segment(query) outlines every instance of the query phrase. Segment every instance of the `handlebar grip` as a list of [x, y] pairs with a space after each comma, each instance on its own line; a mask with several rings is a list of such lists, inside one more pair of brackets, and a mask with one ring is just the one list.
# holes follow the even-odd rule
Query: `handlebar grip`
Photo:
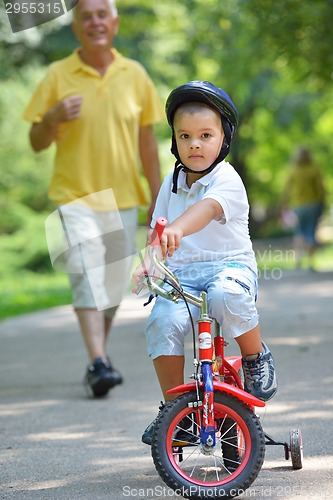
[[167, 219], [163, 218], [164, 217], [159, 217], [157, 220], [152, 234], [150, 246], [154, 247], [160, 245], [160, 239], [162, 235], [164, 230], [168, 223]]

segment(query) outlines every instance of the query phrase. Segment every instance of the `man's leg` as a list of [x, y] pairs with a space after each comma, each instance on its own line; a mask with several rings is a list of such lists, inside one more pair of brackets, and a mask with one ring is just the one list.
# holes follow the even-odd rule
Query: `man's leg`
[[[86, 376], [86, 381], [93, 391], [95, 396], [105, 395], [111, 387], [122, 382], [121, 376], [112, 367], [106, 351], [108, 336], [114, 314], [122, 298], [123, 288], [118, 284], [126, 281], [125, 274], [129, 274], [122, 263], [130, 253], [134, 244], [136, 214], [136, 210], [126, 212], [125, 216], [130, 216], [130, 222], [124, 220], [124, 231], [120, 230], [120, 217], [117, 211], [97, 213], [85, 206], [64, 206], [61, 210], [63, 228], [65, 233], [66, 241], [70, 243], [70, 247], [66, 254], [66, 263], [73, 296], [73, 303], [90, 361]], [[112, 266], [115, 262], [121, 273], [121, 279], [113, 279]], [[108, 267], [110, 267], [111, 281], [107, 282]], [[128, 231], [132, 237], [126, 247]], [[115, 297], [110, 295], [116, 289]]]
[[89, 308], [75, 309], [75, 310], [80, 326], [81, 331], [88, 353], [90, 361], [93, 362], [97, 358], [101, 358], [105, 363], [107, 360], [105, 349], [106, 338], [105, 331], [105, 321], [104, 312], [96, 309]]
[[[95, 397], [101, 397], [106, 395], [111, 388], [122, 382], [122, 376], [112, 366], [107, 356], [106, 352], [107, 334], [111, 324], [112, 318], [105, 318], [103, 311], [99, 311], [95, 309], [75, 309], [79, 322], [81, 331], [88, 353], [91, 363], [88, 367], [85, 380], [86, 385], [90, 387]], [[108, 329], [106, 333], [105, 327]]]
[[111, 330], [113, 319], [113, 317], [109, 317], [105, 315], [104, 316], [104, 349], [106, 354], [107, 349], [107, 345], [109, 336]]
[[112, 324], [114, 314], [117, 308], [113, 308], [112, 316], [96, 309], [90, 308], [76, 308], [75, 310], [79, 323], [84, 342], [86, 346], [91, 363], [92, 362], [99, 357], [103, 359], [103, 361], [108, 361], [106, 352], [107, 350], [107, 344]]

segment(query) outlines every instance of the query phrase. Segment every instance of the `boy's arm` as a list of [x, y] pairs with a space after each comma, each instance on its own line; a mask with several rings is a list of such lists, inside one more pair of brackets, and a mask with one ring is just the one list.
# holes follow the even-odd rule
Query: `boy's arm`
[[223, 210], [220, 204], [214, 199], [207, 198], [194, 204], [164, 230], [161, 240], [161, 246], [163, 257], [167, 255], [171, 257], [175, 251], [179, 248], [182, 237], [192, 234], [199, 231], [208, 225], [212, 220], [220, 218], [223, 213]]

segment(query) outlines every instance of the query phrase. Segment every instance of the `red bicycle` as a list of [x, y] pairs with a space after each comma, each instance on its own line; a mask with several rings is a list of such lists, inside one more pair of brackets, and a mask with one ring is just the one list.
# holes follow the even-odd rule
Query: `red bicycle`
[[[265, 445], [284, 445], [286, 460], [291, 454], [293, 469], [302, 469], [303, 447], [301, 433], [298, 429], [291, 431], [289, 444], [275, 441], [263, 431], [259, 418], [253, 410], [257, 407], [264, 407], [265, 403], [243, 390], [241, 356], [225, 356], [225, 341], [220, 327], [214, 319], [209, 317], [206, 292], [201, 292], [198, 297], [184, 290], [175, 276], [161, 261], [157, 250], [160, 238], [167, 223], [166, 219], [160, 217], [156, 224], [149, 250], [151, 264], [136, 292], [140, 292], [144, 285], [152, 292], [151, 298], [157, 294], [166, 299], [176, 302], [183, 300], [200, 308], [200, 313], [196, 335], [192, 317], [194, 360], [194, 368], [193, 381], [173, 388], [168, 393], [183, 393], [161, 409], [154, 430], [151, 451], [156, 469], [164, 482], [176, 492], [186, 498], [196, 499], [211, 498], [233, 498], [242, 493], [251, 485], [261, 470], [265, 455]], [[199, 356], [197, 356], [197, 340], [199, 345]]]

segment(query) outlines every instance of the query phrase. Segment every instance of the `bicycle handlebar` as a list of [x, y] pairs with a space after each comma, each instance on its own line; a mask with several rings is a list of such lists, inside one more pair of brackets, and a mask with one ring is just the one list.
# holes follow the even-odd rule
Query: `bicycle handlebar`
[[155, 247], [160, 245], [160, 239], [162, 235], [164, 230], [168, 223], [167, 219], [163, 218], [164, 217], [159, 217], [157, 220], [151, 236], [151, 241], [150, 245], [151, 247]]
[[[196, 296], [183, 290], [181, 285], [176, 277], [172, 272], [160, 259], [158, 255], [157, 249], [160, 245], [160, 239], [164, 230], [168, 223], [167, 218], [159, 217], [155, 224], [148, 250], [150, 261], [150, 265], [149, 272], [145, 271], [140, 282], [136, 288], [135, 293], [139, 294], [146, 284], [151, 292], [154, 292], [168, 300], [176, 302], [181, 298], [188, 301], [197, 306], [200, 307], [203, 301], [203, 300], [200, 296]], [[172, 285], [172, 290], [167, 290], [155, 282], [156, 277], [154, 273], [156, 269], [164, 275], [164, 283], [168, 283]]]

